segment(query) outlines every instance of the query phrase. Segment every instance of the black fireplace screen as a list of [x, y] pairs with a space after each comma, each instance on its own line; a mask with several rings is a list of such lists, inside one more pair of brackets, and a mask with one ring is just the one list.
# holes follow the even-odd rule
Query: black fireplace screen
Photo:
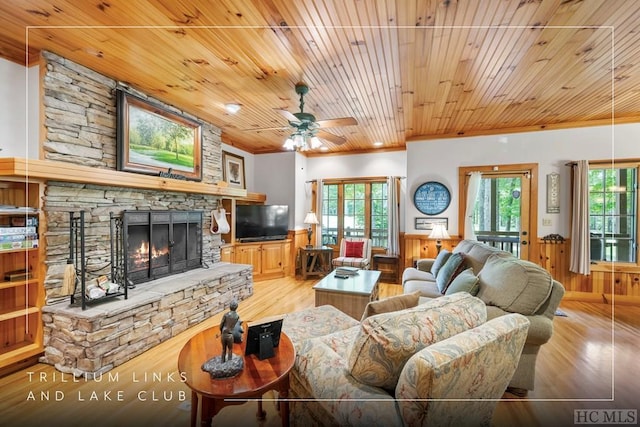
[[126, 252], [125, 273], [130, 282], [139, 283], [197, 268], [202, 266], [202, 211], [124, 211], [123, 216], [124, 245]]

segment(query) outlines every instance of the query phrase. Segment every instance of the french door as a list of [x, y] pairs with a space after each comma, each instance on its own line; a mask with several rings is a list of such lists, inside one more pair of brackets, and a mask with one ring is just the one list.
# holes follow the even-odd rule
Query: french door
[[[479, 189], [473, 213], [473, 227], [478, 240], [490, 245], [512, 253], [522, 259], [529, 259], [530, 255], [529, 247], [532, 239], [536, 236], [535, 225], [535, 199], [532, 195], [537, 187], [537, 165], [523, 164], [512, 165], [473, 167], [460, 168], [461, 187], [460, 204], [461, 213], [460, 218], [464, 218], [469, 177], [469, 172], [478, 171], [482, 173]], [[461, 234], [464, 235], [464, 221], [460, 221]]]

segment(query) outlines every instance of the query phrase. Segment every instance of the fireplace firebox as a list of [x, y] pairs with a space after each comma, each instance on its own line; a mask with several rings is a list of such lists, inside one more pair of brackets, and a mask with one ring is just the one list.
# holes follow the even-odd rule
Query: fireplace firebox
[[171, 210], [169, 211], [123, 211], [123, 220], [124, 248], [126, 252], [124, 265], [125, 275], [129, 283], [135, 284], [201, 267], [202, 263], [202, 223], [203, 215], [202, 211], [183, 211]]

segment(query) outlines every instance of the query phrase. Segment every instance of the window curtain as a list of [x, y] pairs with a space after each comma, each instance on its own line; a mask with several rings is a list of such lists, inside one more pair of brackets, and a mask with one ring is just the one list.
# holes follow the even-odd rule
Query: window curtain
[[399, 237], [400, 233], [399, 210], [399, 205], [398, 182], [400, 178], [389, 176], [387, 179], [387, 189], [388, 193], [387, 197], [388, 227], [388, 232], [387, 255], [400, 255], [400, 250]]
[[589, 190], [588, 179], [589, 165], [587, 160], [580, 160], [573, 167], [573, 192], [571, 238], [570, 271], [580, 274], [590, 275], [590, 243], [589, 220]]
[[316, 215], [318, 219], [319, 224], [316, 225], [315, 240], [315, 246], [318, 247], [322, 246], [322, 234], [323, 212], [323, 182], [320, 178], [316, 182]]
[[470, 173], [468, 182], [465, 213], [464, 232], [464, 239], [476, 240], [477, 238], [474, 230], [473, 219], [474, 209], [480, 186], [482, 176], [481, 172], [476, 171]]

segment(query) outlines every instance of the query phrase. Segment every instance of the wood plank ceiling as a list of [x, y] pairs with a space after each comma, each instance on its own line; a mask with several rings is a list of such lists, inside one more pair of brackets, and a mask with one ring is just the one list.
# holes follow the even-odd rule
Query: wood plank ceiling
[[[618, 122], [638, 121], [640, 114], [640, 3], [635, 0], [250, 0], [87, 0], [32, 0], [0, 2], [0, 56], [18, 63], [38, 61], [40, 49], [50, 50], [189, 112], [221, 128], [224, 141], [252, 153], [280, 152], [289, 130], [252, 131], [257, 128], [287, 127], [287, 120], [274, 109], [299, 112], [299, 100], [293, 88], [301, 80], [311, 87], [305, 98], [305, 110], [321, 120], [354, 116], [359, 125], [325, 129], [347, 139], [340, 145], [323, 140], [330, 154], [402, 149], [412, 140], [611, 123], [614, 116]], [[224, 103], [240, 103], [240, 113], [225, 113]]]

